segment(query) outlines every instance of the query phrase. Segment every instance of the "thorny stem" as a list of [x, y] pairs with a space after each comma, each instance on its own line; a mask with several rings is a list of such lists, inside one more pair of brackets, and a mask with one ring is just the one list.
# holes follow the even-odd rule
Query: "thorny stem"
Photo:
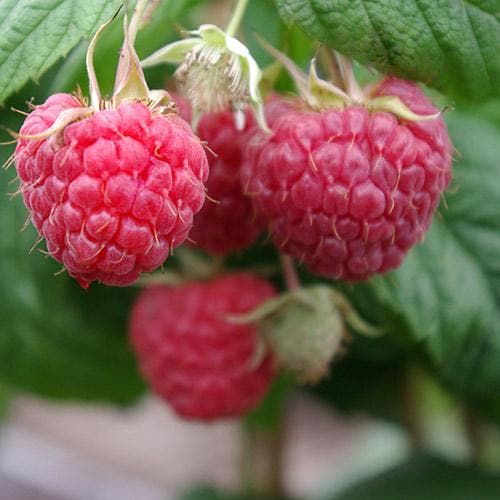
[[246, 7], [248, 3], [248, 0], [238, 0], [236, 7], [229, 22], [225, 31], [227, 35], [234, 37], [236, 34], [240, 26]]
[[285, 278], [286, 284], [289, 290], [295, 290], [300, 288], [300, 281], [293, 261], [292, 257], [284, 254], [280, 254], [280, 258], [284, 276]]

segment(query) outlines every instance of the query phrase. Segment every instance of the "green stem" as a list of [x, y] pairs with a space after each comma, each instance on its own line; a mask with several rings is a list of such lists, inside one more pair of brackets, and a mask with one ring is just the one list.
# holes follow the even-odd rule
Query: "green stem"
[[231, 36], [235, 36], [240, 26], [246, 7], [248, 3], [248, 0], [238, 0], [236, 7], [230, 20], [225, 31], [227, 35]]

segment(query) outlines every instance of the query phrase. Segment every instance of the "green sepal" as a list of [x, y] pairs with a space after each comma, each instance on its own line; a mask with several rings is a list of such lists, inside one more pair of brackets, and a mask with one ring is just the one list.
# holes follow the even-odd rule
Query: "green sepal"
[[317, 109], [327, 109], [336, 108], [341, 109], [345, 106], [351, 103], [351, 99], [349, 95], [333, 84], [319, 77], [316, 68], [316, 59], [312, 58], [309, 76], [309, 84], [308, 99], [311, 101], [310, 104]]
[[430, 115], [421, 115], [414, 113], [398, 96], [383, 96], [371, 99], [366, 102], [365, 105], [369, 110], [373, 112], [382, 111], [391, 113], [402, 120], [411, 121], [429, 121], [437, 118], [441, 115], [441, 111]]
[[170, 63], [177, 64], [182, 62], [187, 54], [202, 43], [199, 38], [189, 38], [174, 42], [158, 50], [143, 60], [141, 62], [142, 67], [149, 67], [164, 63]]

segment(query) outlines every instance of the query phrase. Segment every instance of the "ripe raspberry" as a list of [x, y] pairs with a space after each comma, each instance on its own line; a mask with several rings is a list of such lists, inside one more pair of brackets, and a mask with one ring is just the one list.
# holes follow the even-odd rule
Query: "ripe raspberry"
[[[191, 227], [194, 214], [200, 210], [205, 196], [203, 183], [208, 175], [208, 166], [203, 148], [186, 123], [178, 115], [153, 113], [146, 105], [139, 102], [124, 102], [116, 108], [97, 111], [91, 117], [71, 123], [61, 133], [42, 140], [19, 139], [16, 151], [16, 164], [24, 201], [30, 212], [33, 223], [46, 242], [49, 253], [66, 267], [69, 272], [85, 289], [94, 279], [110, 285], [128, 285], [137, 279], [141, 272], [151, 271], [164, 262], [170, 250], [184, 241]], [[21, 130], [21, 135], [33, 135], [47, 130], [64, 110], [84, 106], [76, 97], [66, 94], [55, 94], [26, 118]]]
[[[247, 161], [242, 169], [242, 182], [248, 193], [254, 195], [255, 204], [269, 220], [273, 239], [277, 246], [304, 263], [314, 272], [332, 278], [353, 281], [365, 279], [376, 273], [384, 273], [400, 265], [407, 251], [423, 237], [431, 222], [432, 216], [451, 177], [451, 146], [443, 120], [439, 118], [428, 121], [405, 122], [388, 112], [372, 112], [361, 106], [350, 106], [341, 110], [331, 109], [321, 112], [306, 110], [297, 103], [273, 103], [267, 114], [273, 135], [267, 135], [257, 130], [247, 149]], [[414, 112], [421, 115], [434, 114], [437, 110], [416, 84], [388, 77], [377, 87], [376, 96], [397, 96]]]
[[[254, 116], [249, 110], [246, 114], [244, 130], [236, 130], [233, 113], [229, 109], [221, 112], [204, 114], [199, 122], [198, 133], [201, 140], [205, 141], [213, 154], [208, 154], [210, 173], [206, 184], [208, 198], [202, 209], [195, 217], [189, 238], [199, 247], [210, 253], [221, 255], [226, 255], [234, 251], [244, 249], [253, 243], [265, 227], [265, 220], [256, 214], [250, 198], [244, 195], [240, 181], [240, 170], [242, 162], [242, 151], [248, 131], [252, 128], [255, 122]], [[186, 100], [179, 96], [173, 97], [183, 117], [189, 122], [191, 115], [189, 105]]]
[[187, 284], [179, 287], [154, 286], [145, 290], [134, 305], [130, 321], [130, 338], [144, 376], [150, 384], [154, 392], [171, 404], [180, 416], [205, 420], [242, 415], [252, 409], [260, 402], [275, 374], [273, 357], [269, 353], [259, 360], [256, 356], [258, 352], [258, 332], [254, 326], [233, 324], [226, 321], [223, 316], [230, 314], [238, 314], [250, 311], [275, 294], [273, 287], [266, 281], [244, 273], [217, 278], [211, 282]]

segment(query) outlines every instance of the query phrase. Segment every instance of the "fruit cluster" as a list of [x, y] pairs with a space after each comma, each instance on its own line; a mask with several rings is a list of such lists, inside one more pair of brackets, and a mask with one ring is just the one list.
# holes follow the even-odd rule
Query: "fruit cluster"
[[[90, 107], [80, 95], [56, 94], [32, 110], [20, 130], [15, 157], [23, 198], [33, 223], [51, 254], [85, 288], [94, 281], [125, 287], [163, 264], [170, 252], [188, 238], [190, 245], [221, 257], [252, 245], [267, 227], [278, 252], [296, 259], [318, 276], [356, 282], [398, 267], [411, 247], [422, 240], [451, 177], [451, 146], [445, 125], [432, 103], [415, 83], [387, 77], [363, 94], [352, 96], [318, 80], [313, 66], [311, 93], [293, 98], [271, 95], [263, 112], [242, 105], [259, 99], [238, 80], [237, 103], [225, 95], [216, 99], [220, 107], [203, 112], [198, 106], [211, 96], [205, 92], [203, 99], [191, 99], [197, 130], [190, 129], [191, 105], [180, 96], [150, 92], [145, 84], [127, 88], [127, 81], [144, 81], [140, 65], [128, 64], [127, 71], [136, 73], [121, 75], [111, 100], [101, 100], [95, 87]], [[267, 339], [262, 333], [257, 320], [242, 323], [231, 321], [230, 317], [250, 313], [277, 294], [271, 283], [246, 273], [233, 273], [202, 282], [192, 280], [177, 287], [159, 285], [146, 288], [131, 311], [130, 336], [141, 370], [155, 392], [168, 401], [181, 416], [206, 420], [243, 414], [258, 405], [275, 374], [277, 362], [286, 367], [286, 351], [273, 353], [294, 323], [306, 329], [314, 323], [318, 347], [315, 356], [328, 353], [320, 366], [295, 354], [287, 344], [294, 367], [309, 366], [304, 379], [322, 375], [341, 338], [334, 332], [325, 333], [318, 316], [323, 310], [329, 324], [341, 329], [342, 321], [325, 290], [286, 299], [288, 306], [298, 299], [305, 313], [292, 322], [278, 315], [266, 323]], [[189, 77], [189, 64], [183, 64], [183, 79], [204, 85], [200, 74]], [[191, 58], [199, 72], [205, 51], [202, 44]], [[124, 59], [137, 60], [130, 45], [124, 44]], [[226, 93], [233, 87], [229, 76], [221, 69]], [[88, 68], [92, 88], [93, 68]], [[269, 330], [281, 328], [279, 336]]]

